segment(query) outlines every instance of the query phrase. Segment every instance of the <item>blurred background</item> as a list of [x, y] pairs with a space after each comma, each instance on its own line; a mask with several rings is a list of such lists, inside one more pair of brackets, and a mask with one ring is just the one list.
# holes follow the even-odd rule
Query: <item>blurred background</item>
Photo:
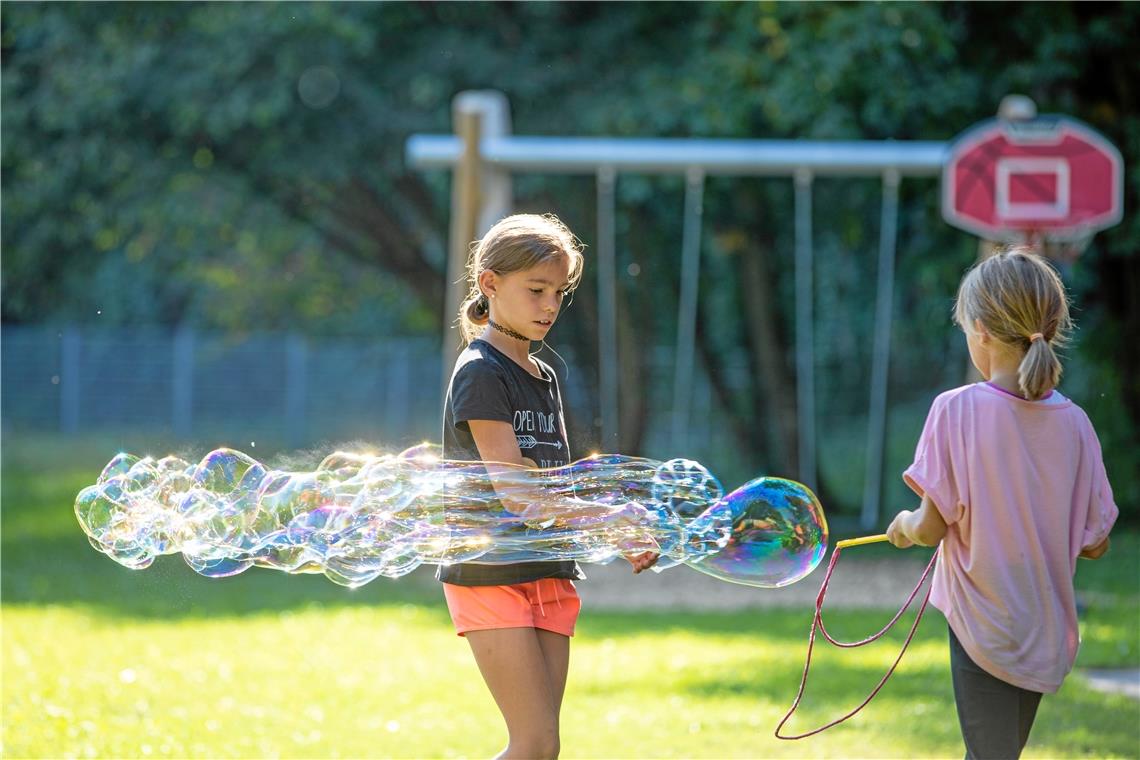
[[[3, 593], [11, 632], [5, 658], [28, 689], [6, 691], [7, 715], [44, 734], [5, 734], [16, 755], [101, 754], [306, 755], [307, 733], [283, 745], [197, 745], [201, 724], [187, 725], [183, 745], [98, 743], [80, 718], [79, 676], [60, 676], [30, 653], [47, 632], [130, 623], [131, 653], [90, 638], [66, 645], [103, 664], [116, 689], [145, 681], [146, 666], [128, 663], [155, 640], [136, 632], [159, 619], [284, 614], [312, 603], [346, 605], [342, 625], [359, 624], [343, 591], [320, 579], [256, 577], [205, 582], [172, 559], [135, 575], [88, 550], [69, 510], [74, 496], [119, 449], [196, 458], [222, 444], [278, 461], [308, 461], [345, 445], [394, 450], [440, 437], [450, 205], [452, 172], [412, 166], [405, 151], [413, 134], [453, 134], [452, 98], [469, 89], [504, 93], [514, 134], [540, 136], [945, 141], [995, 114], [1004, 95], [1027, 94], [1041, 111], [1080, 118], [1114, 142], [1125, 158], [1124, 219], [1062, 267], [1079, 329], [1067, 353], [1061, 390], [1085, 408], [1098, 431], [1124, 526], [1140, 518], [1140, 57], [1140, 4], [1130, 3], [5, 3], [0, 14], [2, 241]], [[698, 458], [730, 488], [760, 474], [796, 476], [801, 431], [797, 427], [794, 184], [786, 177], [709, 176], [704, 183], [690, 421], [681, 444], [672, 429], [686, 187], [684, 175], [620, 174], [613, 191], [619, 424], [604, 418], [599, 383], [598, 208], [596, 178], [528, 172], [513, 176], [513, 210], [557, 213], [586, 244], [586, 277], [540, 354], [561, 374], [574, 456], [602, 448], [633, 455]], [[819, 177], [813, 186], [814, 368], [818, 492], [831, 520], [853, 527], [864, 502], [882, 191], [880, 179]], [[900, 187], [880, 524], [914, 500], [901, 481], [933, 396], [967, 380], [967, 345], [949, 317], [959, 277], [978, 256], [978, 239], [943, 222], [938, 177], [907, 178]], [[1136, 540], [1126, 538], [1111, 565], [1087, 582], [1106, 611], [1084, 665], [1136, 666]], [[1045, 729], [1049, 756], [1127, 753], [1135, 746], [1134, 703], [1100, 702], [1079, 690]], [[377, 584], [380, 597], [426, 604], [430, 614], [393, 607], [385, 626], [418, 625], [450, 646], [436, 588]], [[953, 726], [932, 744], [920, 732], [857, 745], [880, 753], [960, 754]], [[733, 744], [690, 745], [679, 737], [624, 753], [727, 756]], [[755, 619], [712, 616], [682, 621], [710, 641], [751, 628]], [[794, 661], [811, 615], [800, 610], [775, 626]], [[585, 630], [606, 638], [651, 634], [614, 612]], [[407, 714], [355, 729], [395, 735], [391, 722], [442, 737], [443, 727]], [[770, 693], [741, 682], [731, 697], [785, 703], [799, 673]], [[930, 676], [917, 669], [900, 708], [922, 703]], [[1068, 714], [1119, 717], [1094, 732], [1064, 723]], [[414, 744], [391, 754], [452, 755], [451, 746]], [[720, 641], [733, 658], [750, 657], [751, 640]], [[601, 757], [625, 745], [586, 731]], [[328, 626], [327, 616], [292, 632], [299, 642]], [[720, 700], [712, 679], [681, 693]], [[601, 704], [597, 723], [618, 730], [612, 705]], [[95, 726], [124, 705], [109, 697]], [[952, 710], [946, 687], [929, 709]], [[183, 646], [166, 639], [156, 661]], [[660, 657], [684, 648], [668, 639]], [[844, 699], [866, 692], [857, 680]], [[724, 679], [740, 667], [726, 658]]]
[[[993, 114], [1008, 92], [1029, 94], [1042, 111], [1083, 119], [1118, 145], [1126, 159], [1125, 221], [1097, 237], [1076, 264], [1064, 266], [1081, 330], [1068, 356], [1063, 390], [1086, 408], [1100, 433], [1119, 502], [1132, 515], [1140, 504], [1140, 357], [1124, 347], [1140, 339], [1140, 222], [1136, 217], [1139, 66], [1127, 51], [1139, 12], [1130, 4], [832, 4], [160, 4], [11, 5], [3, 16], [3, 422], [6, 444], [24, 432], [84, 435], [141, 430], [185, 441], [262, 448], [321, 446], [357, 438], [390, 449], [438, 438], [450, 172], [417, 170], [404, 157], [410, 134], [452, 132], [451, 99], [459, 91], [492, 87], [507, 95], [515, 135], [945, 140]], [[757, 474], [797, 474], [793, 187], [786, 178], [711, 177], [705, 182], [691, 426], [681, 452], [669, 434], [682, 241], [684, 177], [622, 174], [615, 198], [620, 452], [697, 458], [733, 484]], [[859, 509], [864, 472], [881, 194], [878, 179], [822, 178], [814, 186], [814, 358], [820, 492], [834, 515]], [[965, 380], [966, 344], [948, 316], [958, 278], [976, 256], [977, 240], [940, 219], [937, 176], [902, 182], [888, 392], [886, 502], [908, 498], [900, 479], [932, 396]], [[597, 282], [592, 259], [582, 286], [549, 342], [566, 361], [545, 355], [564, 375], [573, 448], [581, 455], [603, 443], [599, 395]], [[514, 176], [515, 209], [558, 213], [596, 254], [598, 222], [593, 178], [524, 173]]]

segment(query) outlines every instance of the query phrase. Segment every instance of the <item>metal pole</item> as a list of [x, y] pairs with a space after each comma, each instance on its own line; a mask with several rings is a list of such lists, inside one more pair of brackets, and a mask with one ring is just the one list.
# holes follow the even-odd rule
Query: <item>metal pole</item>
[[[482, 157], [493, 169], [506, 171], [592, 174], [601, 166], [611, 166], [617, 173], [681, 173], [694, 166], [704, 169], [707, 175], [752, 176], [793, 176], [799, 169], [808, 169], [822, 176], [879, 176], [886, 168], [895, 168], [906, 176], [939, 176], [945, 160], [946, 142], [889, 140], [877, 141], [744, 140], [675, 138], [661, 139], [521, 136], [498, 138], [489, 135], [485, 124]], [[417, 169], [443, 169], [453, 167], [462, 153], [462, 143], [456, 135], [410, 135], [405, 148], [406, 163]]]
[[80, 391], [81, 335], [77, 327], [69, 326], [63, 329], [61, 348], [60, 395], [60, 424], [62, 433], [74, 433], [78, 431], [80, 411]]
[[898, 198], [900, 173], [892, 169], [883, 173], [883, 183], [880, 236], [871, 387], [868, 423], [867, 458], [863, 503], [860, 524], [863, 529], [870, 529], [878, 523], [882, 489], [882, 480], [885, 449], [890, 342], [892, 323], [894, 276], [897, 234]]
[[816, 485], [816, 460], [814, 388], [812, 207], [812, 172], [806, 168], [795, 172], [795, 276], [796, 326], [795, 332], [797, 379], [798, 455], [800, 481], [812, 488]]
[[619, 444], [619, 421], [617, 330], [616, 301], [615, 209], [616, 173], [611, 167], [601, 166], [597, 173], [598, 274], [598, 334], [601, 437], [601, 449], [616, 452]]
[[307, 342], [303, 335], [289, 334], [286, 339], [286, 382], [285, 397], [286, 433], [288, 444], [295, 447], [303, 445], [306, 431], [307, 365]]
[[175, 331], [173, 343], [172, 380], [172, 426], [176, 436], [188, 437], [192, 430], [193, 406], [194, 333], [190, 327], [183, 325]]
[[703, 210], [704, 171], [694, 167], [687, 170], [682, 251], [682, 258], [675, 366], [672, 431], [672, 441], [676, 451], [682, 452], [686, 449], [692, 394], [692, 386], [699, 283], [701, 225]]
[[[383, 374], [386, 384], [385, 406], [386, 410], [382, 431], [391, 440], [398, 440], [413, 434], [411, 420], [414, 404], [410, 403], [414, 396], [412, 369], [414, 365], [413, 357], [407, 340], [389, 341], [385, 343], [381, 351], [384, 361], [384, 370]], [[451, 371], [449, 366], [446, 371]]]

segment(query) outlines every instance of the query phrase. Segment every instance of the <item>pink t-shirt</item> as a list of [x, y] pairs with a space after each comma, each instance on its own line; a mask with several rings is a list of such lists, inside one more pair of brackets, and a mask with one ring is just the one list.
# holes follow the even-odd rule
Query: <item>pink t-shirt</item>
[[983, 382], [945, 392], [934, 400], [916, 450], [915, 461], [904, 473], [904, 480], [920, 496], [929, 494], [948, 526], [932, 586], [931, 603], [943, 612], [967, 653], [982, 669], [1007, 682], [1036, 692], [1056, 692], [1074, 663], [1079, 640], [1073, 581], [1078, 554], [1106, 538], [1118, 514], [1105, 470], [1098, 438], [1084, 410], [1056, 392], [1042, 401], [1028, 401]]

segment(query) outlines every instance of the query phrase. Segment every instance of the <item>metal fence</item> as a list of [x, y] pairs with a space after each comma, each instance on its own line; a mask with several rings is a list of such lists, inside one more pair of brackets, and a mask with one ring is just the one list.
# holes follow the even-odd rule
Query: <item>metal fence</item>
[[2, 416], [6, 429], [57, 430], [66, 434], [112, 429], [131, 429], [168, 433], [185, 439], [232, 435], [256, 440], [257, 435], [293, 447], [328, 439], [364, 438], [396, 443], [438, 437], [440, 352], [437, 342], [429, 339], [387, 339], [381, 342], [341, 339], [310, 340], [293, 334], [257, 334], [241, 336], [155, 329], [100, 330], [71, 327], [5, 326], [2, 333]]
[[[252, 453], [283, 448], [318, 448], [358, 441], [390, 451], [441, 437], [440, 344], [431, 338], [337, 338], [307, 339], [299, 335], [267, 333], [240, 336], [184, 330], [8, 326], [0, 334], [0, 409], [6, 448], [26, 432], [119, 440], [128, 434], [172, 438], [185, 447], [233, 446]], [[671, 375], [677, 351], [673, 345], [660, 345], [646, 352], [643, 390], [649, 414], [639, 450], [620, 452], [665, 459], [683, 455], [707, 463], [729, 488], [759, 474], [775, 474], [755, 452], [742, 449], [732, 434], [731, 414], [717, 400], [703, 364], [695, 363], [686, 448], [678, 450], [674, 441]], [[857, 510], [866, 458], [865, 384], [847, 388], [848, 373], [825, 371], [821, 376], [821, 479], [829, 486], [831, 515]], [[561, 378], [573, 457], [581, 458], [600, 446], [597, 436], [600, 409], [595, 378], [569, 347], [559, 347], [560, 357], [542, 353]], [[899, 472], [908, 464], [932, 389], [892, 404], [886, 471]], [[732, 394], [744, 393], [755, 382], [744, 357], [726, 363], [717, 381]], [[950, 387], [952, 366], [964, 367], [964, 349], [923, 387]], [[888, 501], [903, 503], [905, 488], [896, 476], [884, 485]]]
[[[330, 440], [362, 439], [394, 447], [422, 440], [438, 440], [441, 415], [439, 385], [441, 351], [437, 341], [428, 338], [344, 339], [310, 339], [294, 334], [258, 334], [239, 336], [157, 328], [118, 330], [41, 326], [4, 326], [2, 332], [2, 420], [6, 430], [57, 431], [66, 435], [114, 430], [131, 430], [169, 434], [185, 440], [230, 437], [237, 441], [266, 438], [280, 445], [299, 447]], [[547, 357], [562, 379], [568, 414], [576, 420], [593, 420], [598, 406], [570, 348], [559, 350], [563, 360]], [[691, 430], [691, 442], [698, 452], [712, 445], [719, 417], [708, 380], [702, 375], [694, 390], [695, 423]], [[646, 453], [668, 456], [670, 433], [667, 414], [650, 425], [645, 444]], [[663, 376], [674, 361], [671, 347], [661, 347], [649, 354], [650, 376]], [[658, 408], [668, 408], [668, 387], [648, 389]], [[744, 364], [729, 372], [741, 383], [747, 382]], [[595, 444], [579, 436], [577, 449]]]

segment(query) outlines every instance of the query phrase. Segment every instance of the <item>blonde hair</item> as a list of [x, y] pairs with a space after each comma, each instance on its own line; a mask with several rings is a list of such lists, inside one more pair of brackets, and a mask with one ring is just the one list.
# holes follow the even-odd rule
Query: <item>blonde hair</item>
[[489, 319], [489, 303], [479, 284], [480, 275], [487, 269], [501, 275], [526, 270], [559, 256], [567, 256], [570, 261], [567, 292], [572, 292], [580, 282], [584, 263], [580, 242], [562, 221], [552, 214], [516, 214], [504, 218], [495, 224], [472, 248], [467, 267], [470, 289], [459, 311], [459, 321], [465, 344], [475, 339]]
[[972, 331], [976, 319], [997, 342], [1023, 353], [1018, 372], [1018, 384], [1026, 399], [1039, 400], [1058, 384], [1063, 369], [1054, 349], [1064, 344], [1072, 327], [1065, 288], [1058, 274], [1046, 260], [1027, 247], [1017, 247], [997, 254], [974, 265], [962, 279], [955, 305], [955, 320], [964, 330]]

